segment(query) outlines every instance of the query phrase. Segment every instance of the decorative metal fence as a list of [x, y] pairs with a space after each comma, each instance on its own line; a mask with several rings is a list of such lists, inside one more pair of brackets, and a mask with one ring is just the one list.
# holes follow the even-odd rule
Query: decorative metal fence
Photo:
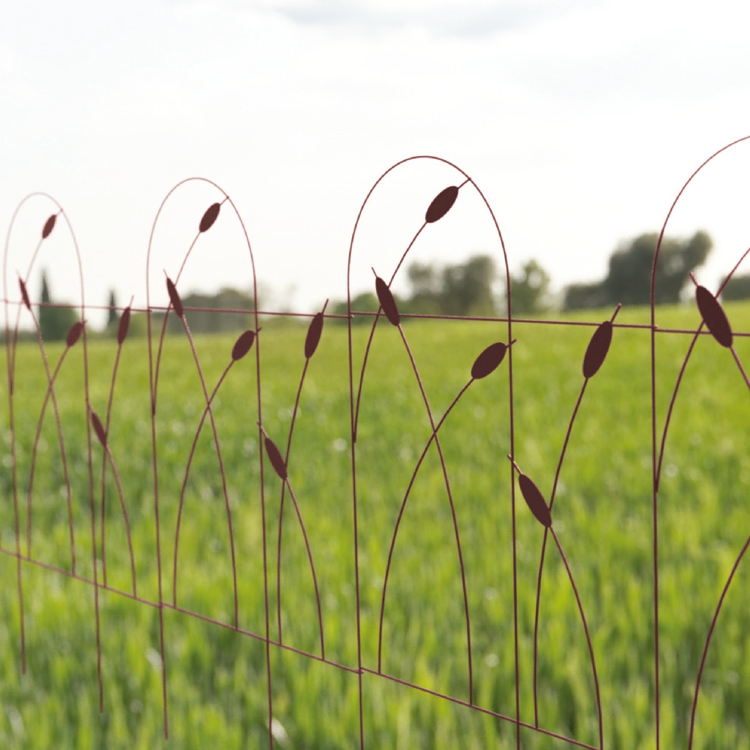
[[[711, 609], [694, 605], [689, 580], [679, 578], [680, 559], [670, 562], [668, 595], [660, 587], [664, 549], [700, 550], [706, 540], [684, 542], [676, 500], [692, 508], [708, 490], [672, 485], [669, 509], [663, 507], [664, 486], [692, 468], [671, 462], [669, 444], [684, 411], [703, 408], [689, 375], [697, 359], [716, 362], [709, 391], [733, 390], [736, 414], [743, 415], [750, 385], [740, 354], [746, 333], [733, 330], [716, 291], [695, 284], [696, 328], [659, 324], [653, 282], [671, 212], [666, 216], [653, 259], [650, 320], [631, 319], [619, 306], [604, 319], [451, 318], [402, 314], [390, 289], [414, 245], [471, 190], [481, 197], [495, 227], [509, 310], [513, 311], [508, 256], [496, 218], [475, 182], [454, 164], [432, 157], [413, 157], [393, 166], [372, 186], [354, 225], [346, 268], [356, 263], [359, 223], [382, 179], [405, 163], [428, 159], [454, 169], [457, 178], [427, 205], [395, 268], [373, 268], [378, 312], [355, 310], [347, 287], [348, 312], [283, 317], [295, 324], [280, 328], [273, 310], [222, 310], [223, 315], [250, 315], [251, 324], [224, 353], [194, 334], [179, 288], [184, 269], [216, 222], [234, 220], [247, 249], [247, 271], [257, 299], [254, 256], [241, 216], [229, 196], [208, 180], [197, 180], [217, 191], [178, 267], [166, 270], [167, 305], [157, 304], [155, 248], [148, 244], [145, 309], [119, 308], [119, 323], [108, 339], [89, 332], [80, 257], [66, 212], [51, 197], [37, 193], [22, 201], [9, 227], [3, 269], [7, 382], [2, 494], [2, 587], [14, 597], [16, 611], [4, 613], [18, 672], [34, 671], [34, 653], [58, 648], [42, 623], [50, 586], [63, 586], [93, 609], [93, 640], [77, 658], [95, 660], [97, 705], [103, 716], [123, 692], [116, 676], [140, 659], [155, 669], [159, 690], [147, 687], [128, 705], [159, 702], [165, 739], [187, 720], [183, 704], [173, 706], [172, 690], [213, 667], [189, 665], [184, 632], [194, 626], [216, 649], [252, 644], [242, 659], [261, 703], [243, 708], [269, 747], [293, 745], [295, 716], [305, 710], [315, 720], [332, 711], [346, 747], [439, 746], [455, 740], [409, 724], [448, 711], [459, 737], [504, 747], [624, 747], [627, 724], [647, 721], [645, 744], [658, 748], [680, 737], [692, 748], [707, 742], [748, 742], [748, 718], [741, 708], [701, 739], [701, 704], [728, 709], [748, 693], [748, 640], [740, 568], [750, 540], [743, 506], [724, 505], [722, 563], [711, 569]], [[69, 232], [82, 279], [78, 316], [61, 345], [44, 341], [28, 288], [40, 251], [53, 232]], [[25, 271], [14, 278], [7, 264], [15, 226], [30, 203], [54, 205]], [[742, 495], [743, 469], [720, 461], [730, 451], [720, 440], [690, 432], [690, 444], [706, 458], [708, 481], [727, 470]], [[108, 651], [107, 633], [137, 620], [136, 608], [149, 613], [141, 654]], [[586, 480], [579, 471], [606, 474], [607, 497], [581, 498], [575, 515], [564, 504]], [[612, 360], [627, 335], [637, 342], [641, 375], [615, 373]], [[637, 562], [631, 589], [626, 569], [609, 603], [599, 580], [632, 561], [618, 558], [630, 544]], [[599, 413], [631, 411], [634, 423], [611, 435], [589, 432]], [[625, 671], [618, 685], [612, 637], [632, 653], [638, 680]], [[638, 508], [619, 507], [619, 481], [646, 491]], [[587, 467], [585, 454], [609, 440], [612, 466]], [[745, 660], [731, 665], [710, 660], [732, 637]], [[533, 348], [568, 338], [561, 361]], [[281, 372], [294, 345], [300, 377]], [[629, 512], [648, 522], [648, 539], [630, 525]], [[633, 466], [621, 435], [630, 433], [640, 464]], [[168, 193], [153, 225], [177, 190], [189, 190], [196, 180], [186, 180]], [[193, 387], [197, 400], [175, 391], [174, 380]], [[716, 434], [741, 444], [747, 436], [727, 429]], [[605, 617], [620, 607], [625, 624], [609, 625]], [[688, 622], [693, 646], [675, 641]], [[431, 704], [426, 714], [408, 703], [414, 696]], [[674, 683], [676, 663], [693, 678]], [[319, 676], [290, 688], [294, 674]], [[535, 402], [536, 423], [520, 405]], [[523, 388], [535, 376], [545, 390]], [[66, 691], [50, 672], [50, 690]], [[282, 393], [281, 375], [297, 383]], [[659, 615], [668, 598], [669, 623]], [[33, 341], [18, 339], [32, 325]], [[425, 332], [443, 326], [437, 341]], [[176, 319], [180, 335], [166, 335]], [[318, 370], [328, 340], [333, 347]], [[618, 528], [605, 529], [608, 512]]]

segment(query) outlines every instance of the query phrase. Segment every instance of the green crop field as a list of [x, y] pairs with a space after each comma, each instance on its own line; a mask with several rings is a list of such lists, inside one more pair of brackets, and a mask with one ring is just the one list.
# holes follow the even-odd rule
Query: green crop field
[[[0, 626], [0, 748], [261, 748], [269, 746], [269, 654], [274, 744], [278, 748], [358, 748], [360, 709], [347, 328], [327, 322], [301, 388], [287, 467], [282, 532], [278, 535], [283, 483], [266, 457], [261, 488], [259, 424], [284, 455], [303, 368], [306, 327], [265, 325], [247, 356], [233, 363], [211, 401], [214, 423], [205, 413], [206, 401], [230, 364], [235, 337], [197, 338], [202, 383], [186, 336], [166, 338], [160, 366], [155, 418], [165, 663], [170, 739], [164, 738], [158, 577], [147, 339], [126, 338], [114, 381], [107, 439], [110, 461], [87, 421], [83, 338], [65, 354], [55, 381], [55, 400], [44, 403], [48, 379], [37, 343], [17, 347], [13, 409], [20, 553], [70, 573], [74, 538], [77, 579], [28, 561], [20, 562], [27, 671], [22, 675], [8, 380], [1, 385]], [[547, 499], [584, 379], [581, 368], [593, 326], [515, 324], [512, 332], [513, 446], [509, 414], [510, 358], [464, 391], [438, 431], [446, 473], [433, 440], [409, 492], [393, 548], [379, 649], [381, 605], [389, 551], [407, 488], [432, 433], [424, 399], [399, 331], [382, 318], [376, 330], [363, 384], [356, 449], [363, 731], [367, 748], [515, 748], [516, 724], [464, 704], [513, 718], [516, 714], [513, 526], [510, 453]], [[650, 335], [647, 310], [620, 310], [606, 362], [588, 382], [575, 419], [555, 495], [552, 520], [578, 590], [596, 658], [605, 748], [635, 750], [655, 747]], [[748, 435], [750, 392], [731, 352], [704, 334], [695, 347], [679, 391], [666, 441], [659, 494], [660, 726], [662, 748], [686, 748], [700, 657], [723, 586], [750, 533]], [[596, 692], [582, 620], [565, 566], [552, 538], [548, 539], [539, 616], [537, 702], [540, 728], [594, 746], [599, 744]], [[750, 748], [750, 570], [743, 560], [724, 602], [703, 672], [693, 748]], [[493, 341], [507, 342], [507, 325], [489, 322], [412, 321], [402, 325], [436, 424], [468, 382], [476, 356]], [[543, 529], [515, 484], [519, 718], [534, 726], [534, 611]], [[88, 337], [88, 404], [106, 424], [118, 342]], [[657, 335], [658, 435], [691, 336], [664, 332]], [[660, 328], [698, 328], [699, 314], [694, 305], [657, 310]], [[92, 493], [98, 553], [98, 596], [103, 712], [99, 711], [95, 587], [92, 548]], [[573, 743], [522, 727], [523, 748], [573, 748]], [[750, 331], [750, 306], [726, 304], [734, 331]], [[354, 328], [354, 378], [358, 381], [369, 326]], [[750, 365], [748, 339], [734, 337], [738, 361]], [[53, 374], [66, 348], [58, 344], [45, 348]], [[123, 505], [127, 512], [138, 601], [133, 598], [131, 559]], [[261, 414], [258, 410], [256, 353], [260, 349]], [[464, 596], [455, 529], [459, 530], [466, 589]], [[577, 319], [603, 321], [611, 310]], [[179, 555], [174, 555], [179, 514]], [[472, 646], [467, 649], [467, 608]], [[453, 702], [410, 685], [457, 699]], [[319, 617], [311, 560], [319, 593]]]

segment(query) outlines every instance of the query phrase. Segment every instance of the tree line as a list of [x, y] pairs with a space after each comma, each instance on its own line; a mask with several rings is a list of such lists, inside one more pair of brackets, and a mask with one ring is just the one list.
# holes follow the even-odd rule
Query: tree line
[[[650, 303], [652, 266], [658, 233], [645, 233], [619, 245], [610, 256], [606, 276], [598, 282], [576, 283], [566, 286], [559, 300], [555, 301], [550, 291], [551, 277], [537, 260], [528, 260], [510, 278], [513, 317], [542, 314], [556, 308], [568, 311], [627, 305], [646, 305]], [[507, 310], [507, 286], [490, 254], [476, 254], [461, 263], [443, 265], [415, 261], [406, 268], [409, 293], [394, 296], [401, 314], [467, 317], [503, 317]], [[690, 282], [690, 275], [708, 259], [713, 243], [706, 231], [698, 231], [689, 238], [664, 237], [656, 270], [654, 297], [656, 305], [678, 303]], [[192, 333], [217, 333], [248, 329], [254, 325], [252, 295], [227, 287], [214, 294], [191, 293], [182, 299], [185, 312]], [[74, 307], [53, 304], [46, 273], [43, 272], [38, 319], [43, 340], [64, 340], [77, 317]], [[733, 276], [724, 286], [720, 297], [725, 300], [750, 299], [750, 274]], [[381, 307], [374, 291], [365, 291], [352, 298], [352, 311], [375, 313]], [[115, 336], [119, 317], [115, 294], [111, 291], [106, 333]], [[348, 311], [347, 301], [337, 300], [328, 309], [343, 321]], [[145, 333], [145, 316], [133, 315], [130, 331], [136, 335]], [[181, 332], [183, 322], [170, 315], [167, 332]], [[368, 322], [368, 316], [355, 316], [355, 322]], [[153, 312], [157, 322], [163, 319], [164, 312]]]
[[[610, 257], [607, 276], [599, 282], [570, 285], [565, 289], [563, 310], [587, 309], [611, 306], [620, 303], [624, 305], [649, 305], [651, 298], [651, 279], [654, 253], [658, 240], [658, 233], [647, 233], [619, 246]], [[654, 298], [656, 304], [669, 304], [678, 303], [692, 273], [706, 261], [712, 247], [712, 240], [706, 232], [698, 231], [692, 237], [685, 239], [665, 237], [662, 242], [655, 275]]]
[[[252, 295], [226, 286], [214, 294], [190, 293], [182, 298], [186, 319], [192, 333], [201, 334], [221, 333], [248, 329], [254, 327], [254, 305]], [[75, 307], [53, 300], [47, 273], [43, 270], [37, 317], [40, 333], [44, 341], [65, 341], [71, 326], [80, 319]], [[107, 322], [103, 333], [113, 337], [117, 335], [120, 313], [115, 292], [110, 290], [107, 308]], [[142, 313], [133, 313], [129, 325], [129, 336], [146, 335], [146, 316]], [[183, 332], [183, 322], [173, 314], [168, 317], [167, 333], [173, 334]], [[155, 309], [152, 313], [152, 323], [160, 328], [166, 313]]]
[[[573, 284], [565, 288], [562, 309], [567, 310], [585, 309], [610, 306], [620, 303], [624, 305], [650, 305], [650, 285], [654, 253], [658, 240], [658, 233], [646, 233], [620, 245], [610, 257], [607, 276], [599, 282], [588, 284]], [[655, 277], [654, 300], [657, 305], [678, 303], [691, 283], [691, 274], [705, 263], [714, 244], [708, 232], [701, 230], [688, 238], [663, 237]], [[718, 280], [717, 287], [722, 284], [720, 298], [725, 301], [750, 299], [750, 274], [735, 274], [725, 282], [726, 275]]]
[[[511, 273], [510, 284], [513, 317], [542, 314], [556, 308], [568, 311], [627, 305], [650, 305], [652, 264], [658, 239], [658, 233], [645, 233], [618, 246], [610, 257], [607, 275], [598, 282], [571, 284], [565, 288], [560, 300], [554, 300], [550, 290], [550, 275], [536, 259], [525, 262], [518, 273]], [[475, 255], [462, 264], [443, 266], [415, 262], [406, 269], [411, 294], [395, 298], [400, 312], [406, 314], [461, 316], [489, 316], [504, 315], [507, 310], [507, 285], [498, 282], [498, 270], [491, 255]], [[667, 304], [679, 302], [693, 272], [705, 262], [712, 247], [712, 240], [706, 232], [699, 231], [689, 238], [664, 237], [657, 266], [654, 291], [656, 304]], [[352, 299], [352, 310], [375, 312], [380, 305], [374, 293], [366, 292]], [[750, 276], [731, 280], [724, 289], [723, 296], [728, 299], [745, 289], [750, 297]], [[347, 313], [345, 301], [334, 304], [334, 311], [342, 316]]]

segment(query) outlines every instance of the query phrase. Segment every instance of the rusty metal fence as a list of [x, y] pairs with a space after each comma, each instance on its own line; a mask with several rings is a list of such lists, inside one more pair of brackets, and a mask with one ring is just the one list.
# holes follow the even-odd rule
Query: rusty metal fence
[[[3, 577], [2, 585], [15, 591], [20, 673], [27, 670], [35, 619], [29, 608], [35, 571], [84, 584], [93, 600], [98, 704], [104, 712], [108, 699], [107, 664], [127, 657], [103, 649], [102, 597], [119, 597], [152, 611], [159, 622], [148, 655], [158, 671], [164, 736], [185, 718], [170, 706], [170, 684], [182, 667], [168, 649], [178, 615], [259, 643], [257, 680], [263, 682], [265, 729], [268, 747], [287, 745], [275, 702], [289, 703], [273, 663], [285, 652], [344, 676], [356, 702], [349, 746], [380, 747], [383, 740], [367, 719], [376, 680], [422, 694], [467, 714], [488, 717], [503, 730], [507, 747], [543, 741], [550, 747], [605, 748], [609, 712], [601, 682], [602, 664], [608, 660], [590, 630], [594, 601], [584, 601], [575, 580], [580, 571], [565, 552], [571, 536], [558, 526], [556, 500], [564, 491], [563, 468], [586, 392], [604, 364], [620, 331], [638, 332], [649, 369], [650, 451], [645, 471], [650, 489], [651, 534], [647, 564], [650, 611], [642, 611], [642, 641], [650, 643], [650, 697], [654, 747], [662, 746], [664, 658], [660, 641], [661, 488], [666, 471], [667, 437], [675, 421], [677, 398], [700, 340], [725, 355], [723, 368], [733, 363], [750, 392], [737, 343], [750, 334], [733, 329], [719, 299], [721, 291], [695, 284], [693, 305], [701, 319], [694, 331], [658, 325], [653, 279], [672, 210], [665, 219], [653, 259], [650, 321], [624, 322], [619, 306], [604, 319], [524, 320], [513, 316], [508, 255], [496, 217], [475, 182], [457, 166], [433, 157], [413, 157], [393, 166], [373, 185], [354, 224], [347, 262], [348, 273], [357, 259], [358, 225], [382, 179], [406, 162], [440, 161], [458, 176], [430, 202], [395, 269], [373, 268], [377, 313], [353, 309], [351, 288], [347, 288], [348, 311], [294, 317], [302, 367], [293, 406], [284, 412], [286, 428], [268, 406], [276, 375], [265, 354], [277, 330], [273, 310], [222, 310], [252, 320], [219, 365], [202, 361], [189, 322], [193, 309], [183, 304], [180, 281], [190, 257], [214, 225], [229, 215], [241, 228], [254, 294], [258, 297], [254, 255], [241, 216], [229, 196], [208, 180], [186, 180], [167, 194], [153, 225], [177, 190], [188, 190], [196, 181], [216, 191], [179, 266], [165, 272], [166, 304], [158, 303], [153, 246], [148, 246], [145, 308], [118, 308], [118, 325], [107, 340], [95, 339], [85, 322], [90, 309], [83, 298], [83, 270], [66, 212], [49, 195], [35, 194], [22, 201], [9, 226], [3, 272], [7, 421], [3, 446], [2, 556], [13, 565], [15, 581]], [[480, 196], [494, 224], [510, 313], [500, 317], [464, 320], [492, 337], [471, 361], [458, 363], [466, 375], [438, 409], [410, 336], [411, 319], [441, 316], [402, 315], [391, 287], [419, 236], [444, 218], [469, 190]], [[442, 680], [390, 660], [391, 616], [405, 598], [392, 599], [403, 529], [412, 507], [421, 468], [431, 461], [445, 509], [445, 552], [453, 567], [451, 623], [459, 623], [459, 654], [450, 660], [452, 674]], [[496, 549], [484, 549], [485, 558], [507, 560], [505, 658], [486, 652], [479, 611], [496, 595], [490, 586], [477, 593], [472, 577], [478, 534], [466, 520], [467, 506], [479, 502], [454, 476], [456, 443], [472, 453], [471, 436], [449, 437], [452, 416], [480, 388], [486, 388], [471, 403], [477, 414], [496, 409], [490, 432], [502, 433], [485, 491], [497, 496], [507, 524]], [[578, 389], [553, 473], [536, 478], [533, 450], [519, 450], [517, 405], [528, 368], [513, 360], [525, 332], [553, 326], [586, 334], [578, 367]], [[339, 540], [311, 523], [309, 468], [292, 467], [298, 440], [316, 441], [315, 430], [300, 433], [305, 391], [325, 329], [337, 323], [346, 347], [337, 361], [342, 370], [329, 387], [344, 389], [326, 408], [340, 416], [346, 431], [332, 442], [341, 472], [333, 493], [344, 500]], [[560, 564], [555, 585], [566, 580], [579, 627], [561, 647], [584, 649], [591, 717], [574, 734], [546, 725], [543, 706], [544, 659], [540, 649], [544, 573], [553, 557]], [[184, 561], [197, 552], [185, 538], [192, 499], [188, 487], [192, 469], [208, 455], [216, 468], [213, 498], [227, 536], [222, 555], [222, 606], [215, 612], [190, 596], [197, 582], [184, 572]], [[28, 288], [42, 247], [53, 232], [70, 232], [81, 278], [81, 299], [74, 309], [77, 317], [62, 344], [45, 342]], [[375, 460], [367, 447], [386, 437], [367, 406], [369, 377], [375, 360], [389, 357], [400, 351], [427, 436], [424, 444], [388, 448]], [[172, 429], [162, 418], [171, 337], [165, 332], [176, 320], [184, 348], [178, 369], [191, 369], [201, 399], [190, 414], [193, 426], [175, 470], [164, 435]], [[727, 594], [742, 586], [738, 572], [750, 540], [734, 551], [709, 618], [695, 621], [703, 639], [702, 652], [693, 656], [686, 734], [688, 748], [693, 748], [706, 665]], [[137, 316], [143, 329], [144, 418], [116, 443], [112, 407], [124, 393], [119, 378]], [[53, 205], [24, 271], [14, 276], [7, 264], [14, 227], [30, 204]], [[379, 563], [374, 566], [371, 513], [373, 481], [392, 471], [405, 483], [390, 511], [390, 529], [379, 529]], [[351, 593], [351, 616], [339, 625], [321, 569], [331, 546], [349, 548], [341, 588]], [[120, 468], [128, 451], [143, 453], [138, 485], [151, 506], [151, 539], [139, 539], [131, 517], [135, 500]], [[293, 571], [309, 598], [300, 624], [285, 608], [288, 580], [282, 572], [289, 528], [294, 528], [303, 564]], [[245, 452], [241, 460], [253, 465], [251, 486], [235, 471], [236, 453], [221, 438], [226, 416], [243, 413]], [[40, 528], [45, 483], [39, 475], [52, 470], [43, 455], [55, 443], [56, 529]], [[657, 352], [666, 335], [685, 344], [676, 377], [668, 384], [658, 382]], [[485, 675], [499, 664], [511, 668], [509, 693], [488, 697]], [[74, 366], [78, 375], [77, 412], [60, 395], [60, 379]], [[241, 405], [224, 396], [227, 381], [242, 367], [246, 399]], [[92, 364], [92, 349], [107, 347], [115, 362], [105, 378]], [[385, 464], [364, 470], [366, 462], [405, 458], [411, 468], [402, 475]], [[18, 392], [33, 379], [38, 413], [31, 414]], [[39, 354], [35, 376], [19, 364], [24, 347]], [[83, 413], [85, 425], [74, 448], [67, 425]], [[390, 399], [394, 411], [405, 410], [398, 383]], [[382, 330], [391, 335], [395, 350], [377, 349]], [[401, 613], [409, 628], [422, 616], [416, 600], [413, 613]], [[712, 155], [690, 178], [672, 205], [706, 164], [740, 140]], [[242, 516], [250, 505], [257, 525], [251, 532]], [[417, 563], [429, 572], [432, 561], [415, 553]], [[592, 409], [611, 408], [611, 394]], [[350, 646], [342, 647], [342, 628], [351, 635]], [[533, 586], [521, 585], [521, 565]], [[57, 553], [45, 540], [57, 536]]]

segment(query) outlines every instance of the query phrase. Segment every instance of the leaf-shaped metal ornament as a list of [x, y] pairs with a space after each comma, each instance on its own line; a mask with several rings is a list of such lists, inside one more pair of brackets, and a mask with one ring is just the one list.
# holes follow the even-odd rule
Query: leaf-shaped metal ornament
[[22, 297], [23, 302], [29, 311], [31, 311], [31, 304], [27, 289], [23, 280], [19, 275], [19, 285]]
[[381, 277], [376, 276], [376, 293], [380, 304], [387, 318], [392, 325], [398, 326], [400, 322], [400, 315], [393, 295], [388, 286]]
[[91, 422], [95, 433], [98, 439], [102, 446], [106, 448], [107, 444], [107, 437], [102, 423], [100, 419], [96, 413], [92, 409], [91, 414]]
[[551, 513], [547, 504], [542, 494], [536, 485], [526, 474], [519, 473], [519, 486], [526, 502], [533, 514], [540, 523], [547, 528], [551, 527], [552, 523]]
[[590, 378], [597, 373], [604, 361], [608, 352], [612, 340], [613, 326], [611, 320], [606, 320], [599, 325], [592, 336], [589, 343], [584, 357], [582, 369], [585, 378]]
[[123, 312], [119, 320], [117, 336], [118, 345], [122, 345], [128, 333], [131, 315], [131, 309], [129, 305]]
[[284, 481], [287, 479], [287, 469], [282, 456], [279, 450], [273, 441], [269, 437], [265, 437], [265, 444], [266, 452], [271, 463], [278, 476]]
[[173, 307], [177, 315], [182, 318], [184, 313], [181, 299], [174, 284], [168, 276], [166, 282], [169, 295]]
[[733, 334], [727, 317], [721, 305], [711, 292], [705, 286], [696, 286], [696, 301], [702, 318], [709, 331], [714, 337], [719, 344], [727, 348], [731, 348], [733, 341]]
[[255, 337], [255, 330], [245, 330], [238, 338], [233, 347], [231, 356], [233, 361], [238, 361], [244, 357], [249, 351], [253, 345]]
[[76, 321], [70, 328], [66, 338], [66, 343], [68, 347], [73, 347], [78, 341], [83, 330], [84, 325], [81, 321]]
[[505, 356], [507, 349], [507, 345], [501, 342], [496, 342], [487, 347], [479, 354], [474, 363], [471, 370], [471, 377], [476, 380], [486, 377], [494, 371], [502, 362]]
[[42, 230], [42, 239], [46, 239], [50, 235], [53, 230], [55, 226], [57, 215], [53, 213], [46, 221]]
[[318, 312], [313, 317], [308, 328], [304, 349], [305, 358], [309, 359], [315, 353], [321, 337], [324, 323], [324, 318], [322, 313]]
[[457, 186], [451, 186], [446, 188], [437, 195], [430, 204], [425, 215], [425, 223], [433, 223], [444, 217], [454, 204], [458, 195], [459, 189]]
[[203, 233], [212, 227], [219, 215], [221, 206], [221, 203], [214, 203], [207, 209], [202, 218], [199, 225], [199, 232]]

